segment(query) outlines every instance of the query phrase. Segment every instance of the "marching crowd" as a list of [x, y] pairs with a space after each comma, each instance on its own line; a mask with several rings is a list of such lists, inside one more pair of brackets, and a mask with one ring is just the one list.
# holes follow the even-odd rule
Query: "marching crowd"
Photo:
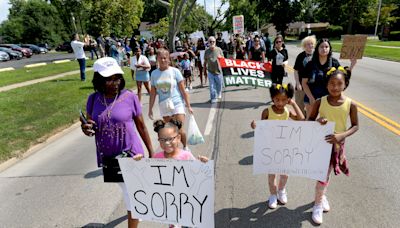
[[[81, 117], [83, 133], [89, 136], [95, 136], [98, 166], [103, 168], [107, 161], [121, 155], [140, 160], [145, 155], [141, 142], [143, 140], [148, 152], [148, 157], [171, 158], [180, 160], [195, 159], [187, 146], [184, 125], [186, 113], [193, 114], [189, 97], [190, 92], [193, 88], [193, 80], [199, 76], [201, 88], [208, 83], [210, 91], [210, 103], [216, 103], [222, 97], [223, 77], [217, 59], [221, 57], [264, 62], [272, 61], [271, 79], [274, 85], [270, 88], [270, 94], [273, 104], [262, 112], [261, 119], [280, 120], [310, 120], [325, 124], [329, 121], [335, 122], [335, 133], [327, 136], [325, 140], [332, 145], [332, 155], [326, 182], [317, 181], [312, 218], [315, 223], [321, 224], [323, 213], [330, 209], [326, 194], [330, 172], [349, 174], [344, 152], [344, 139], [358, 130], [357, 106], [342, 93], [349, 85], [351, 72], [357, 61], [352, 59], [350, 67], [342, 67], [337, 59], [332, 56], [332, 48], [329, 39], [316, 40], [313, 36], [305, 37], [301, 43], [304, 51], [297, 55], [294, 68], [295, 85], [283, 84], [283, 79], [287, 74], [284, 67], [288, 64], [288, 56], [283, 37], [279, 35], [271, 42], [268, 36], [250, 35], [245, 39], [239, 35], [231, 36], [227, 44], [222, 38], [222, 34], [218, 33], [216, 37], [210, 36], [207, 41], [202, 38], [195, 40], [188, 39], [183, 42], [176, 40], [176, 52], [170, 53], [163, 40], [137, 40], [134, 36], [120, 40], [113, 35], [105, 40], [101, 35], [96, 40], [97, 48], [94, 48], [94, 53], [100, 52], [100, 58], [93, 65], [94, 71], [93, 83], [95, 92], [88, 97], [86, 117]], [[162, 152], [154, 153], [148, 130], [145, 125], [142, 113], [142, 84], [150, 95], [148, 117], [153, 120], [153, 110], [157, 95], [161, 119], [154, 122], [154, 127]], [[277, 207], [278, 203], [286, 204], [288, 200], [286, 186], [288, 175], [280, 175], [278, 184], [276, 184], [276, 175], [270, 174], [268, 180], [270, 194], [267, 205], [272, 209]], [[137, 85], [137, 94], [125, 88], [122, 66], [129, 66]], [[124, 183], [120, 183], [128, 213], [128, 227], [137, 227], [140, 220], [131, 218], [131, 207]], [[208, 158], [201, 156], [200, 161], [207, 162]], [[76, 34], [72, 43], [80, 41]], [[350, 118], [351, 126], [347, 127], [347, 118]], [[79, 43], [90, 44], [90, 39]], [[251, 128], [257, 127], [253, 120]], [[84, 74], [80, 79], [85, 80]], [[76, 59], [82, 59], [82, 55]]]

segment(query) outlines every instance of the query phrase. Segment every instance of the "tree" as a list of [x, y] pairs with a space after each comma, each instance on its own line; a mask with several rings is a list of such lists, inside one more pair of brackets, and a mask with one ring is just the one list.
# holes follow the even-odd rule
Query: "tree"
[[31, 0], [27, 1], [23, 0], [10, 0], [11, 5], [8, 20], [2, 23], [0, 29], [0, 35], [6, 36], [9, 41], [15, 43], [48, 43], [52, 45], [58, 44], [69, 37], [59, 16], [55, 7], [42, 0]]
[[[395, 16], [391, 14], [399, 8], [394, 4], [387, 4], [389, 5], [382, 6], [381, 9], [379, 20], [379, 25], [391, 25], [389, 24], [394, 23], [400, 18]], [[375, 26], [377, 15], [377, 9], [376, 5], [370, 5], [368, 8], [367, 12], [364, 13], [362, 18], [361, 19], [361, 24], [366, 27], [371, 27]]]
[[168, 17], [164, 17], [159, 20], [158, 24], [153, 27], [150, 29], [153, 35], [158, 38], [166, 38], [167, 34], [168, 34], [169, 24]]
[[[244, 17], [244, 25], [245, 29], [252, 31], [256, 30], [257, 26], [257, 20], [264, 17], [262, 16], [269, 13], [268, 12], [265, 8], [258, 8], [263, 2], [265, 2], [260, 0], [260, 2], [256, 1], [242, 0], [229, 0], [229, 7], [228, 9], [225, 13], [226, 20], [225, 27], [224, 25], [225, 30], [232, 30], [232, 20], [233, 16], [238, 15], [243, 15]], [[262, 9], [264, 10], [259, 10]]]
[[167, 8], [169, 19], [168, 42], [168, 46], [171, 51], [175, 51], [175, 38], [179, 31], [180, 31], [182, 24], [189, 15], [190, 13], [193, 9], [196, 3], [196, 0], [173, 0], [169, 1], [165, 0], [157, 0], [157, 3], [166, 8]]
[[162, 19], [168, 16], [166, 8], [156, 3], [156, 0], [144, 0], [144, 11], [141, 18], [141, 21], [146, 22], [150, 22], [154, 23], [158, 22]]
[[85, 0], [88, 7], [88, 23], [87, 27], [90, 34], [96, 35], [103, 34], [108, 34], [113, 33], [118, 36], [129, 35], [137, 28], [140, 23], [140, 18], [142, 15], [144, 8], [144, 4], [142, 0]]
[[209, 29], [211, 21], [213, 21], [213, 19], [211, 15], [201, 6], [197, 4], [196, 4], [189, 15], [182, 24], [181, 28], [181, 32], [186, 33], [191, 33], [197, 31], [205, 31]]

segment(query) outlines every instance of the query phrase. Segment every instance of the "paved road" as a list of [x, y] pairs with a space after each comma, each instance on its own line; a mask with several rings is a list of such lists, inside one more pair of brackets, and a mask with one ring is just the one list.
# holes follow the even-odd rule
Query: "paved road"
[[[126, 227], [126, 219], [120, 191], [116, 185], [102, 183], [101, 171], [95, 165], [94, 143], [93, 139], [82, 136], [79, 129], [74, 129], [66, 135], [50, 144], [45, 148], [10, 168], [0, 173], [0, 220], [3, 227], [82, 227], [86, 225], [113, 227]], [[216, 182], [215, 213], [216, 227], [314, 227], [310, 219], [314, 190], [314, 181], [298, 177], [290, 177], [288, 183], [289, 203], [274, 210], [267, 209], [265, 202], [268, 198], [267, 187], [267, 179], [265, 175], [252, 175], [253, 132], [248, 125], [252, 119], [258, 119], [270, 98], [266, 89], [246, 87], [227, 87], [224, 92], [223, 100], [217, 108], [210, 135], [206, 136], [207, 144], [191, 148], [195, 154], [205, 154], [215, 159], [216, 169]], [[399, 136], [359, 112], [361, 129], [346, 141], [346, 148], [350, 165], [351, 177], [339, 176], [332, 176], [328, 192], [332, 210], [324, 216], [324, 227], [400, 227], [400, 198], [398, 191], [400, 184], [398, 177], [400, 173], [398, 149], [400, 145]], [[350, 86], [346, 92], [352, 98], [399, 123], [400, 90], [400, 64], [366, 58], [359, 62], [354, 71]], [[209, 118], [210, 107], [207, 88], [195, 90], [191, 95], [192, 103], [200, 129], [204, 132]], [[296, 54], [301, 51], [297, 48], [288, 44], [290, 59], [289, 63], [293, 66]], [[140, 227], [165, 227], [165, 225], [143, 222]], [[152, 123], [146, 118], [146, 123], [149, 129]], [[147, 114], [147, 102], [142, 108]], [[292, 75], [286, 80], [294, 81]], [[344, 65], [349, 64], [342, 60]], [[152, 133], [152, 138], [157, 137]]]
[[[71, 59], [75, 58], [73, 53], [59, 52], [49, 52], [51, 53], [43, 54], [36, 54], [34, 55], [30, 58], [24, 58], [20, 60], [13, 60], [5, 62], [0, 62], [0, 68], [5, 68], [12, 67], [16, 69], [22, 68], [26, 65], [45, 62], [50, 63], [57, 60]], [[90, 56], [90, 54], [86, 52], [86, 56]]]

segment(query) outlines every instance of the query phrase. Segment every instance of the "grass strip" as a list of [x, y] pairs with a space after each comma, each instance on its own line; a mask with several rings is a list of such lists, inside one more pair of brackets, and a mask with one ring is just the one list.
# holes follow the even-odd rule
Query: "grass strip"
[[[79, 65], [77, 61], [73, 61], [69, 62], [56, 64], [52, 63], [43, 66], [31, 68], [25, 68], [17, 69], [12, 71], [0, 72], [0, 86], [4, 86], [35, 79], [51, 76], [58, 74], [72, 71], [79, 70]], [[86, 60], [86, 67], [91, 67], [94, 61], [92, 60]]]
[[[3, 119], [0, 123], [0, 161], [4, 161], [12, 157], [20, 155], [33, 145], [42, 142], [50, 136], [78, 121], [78, 108], [84, 109], [88, 95], [93, 92], [93, 87], [91, 82], [92, 74], [88, 74], [86, 82], [81, 82], [78, 74], [63, 78], [40, 83], [0, 93], [0, 115]], [[126, 88], [134, 89], [136, 84], [131, 78], [128, 68], [124, 68], [126, 84]]]
[[[364, 52], [364, 56], [369, 57], [387, 60], [395, 61], [400, 62], [400, 50], [398, 49], [383, 48], [379, 47], [370, 46], [366, 46]], [[340, 53], [342, 45], [342, 44], [333, 43], [332, 46], [333, 51], [338, 52]]]

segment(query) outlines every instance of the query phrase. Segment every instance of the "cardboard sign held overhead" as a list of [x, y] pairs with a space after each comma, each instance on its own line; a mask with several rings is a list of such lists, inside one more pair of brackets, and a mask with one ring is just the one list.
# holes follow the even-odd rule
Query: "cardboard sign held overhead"
[[354, 57], [357, 59], [362, 59], [367, 40], [367, 35], [345, 35], [343, 39], [343, 42], [340, 55], [340, 59], [350, 59]]

